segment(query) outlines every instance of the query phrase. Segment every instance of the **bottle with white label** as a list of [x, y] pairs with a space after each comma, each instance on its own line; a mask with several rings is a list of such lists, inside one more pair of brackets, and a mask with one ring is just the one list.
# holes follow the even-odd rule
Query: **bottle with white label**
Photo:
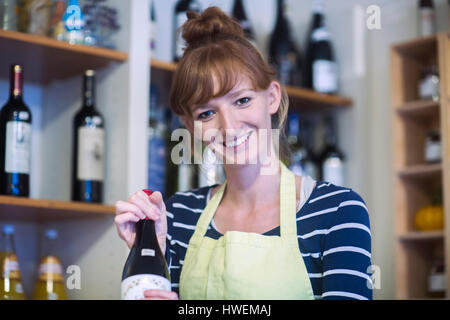
[[72, 200], [86, 202], [101, 203], [103, 199], [104, 163], [104, 149], [105, 139], [104, 120], [102, 116], [95, 108], [95, 72], [92, 70], [87, 70], [84, 75], [83, 90], [83, 108], [74, 116], [73, 149], [72, 188]]
[[334, 121], [331, 116], [326, 118], [325, 123], [326, 126], [325, 131], [325, 145], [320, 157], [321, 163], [321, 180], [323, 181], [330, 182], [335, 185], [340, 186], [345, 186], [344, 173], [344, 156], [342, 152], [338, 149], [337, 143], [336, 132], [334, 126]]
[[65, 288], [65, 284], [62, 265], [60, 260], [56, 254], [56, 248], [58, 236], [58, 232], [53, 229], [46, 230], [41, 249], [41, 259], [39, 267], [39, 272], [38, 279], [36, 283], [33, 295], [33, 300], [67, 300], [67, 294]]
[[0, 172], [1, 176], [0, 185], [0, 194], [27, 197], [29, 196], [29, 183], [31, 160], [31, 136], [32, 132], [31, 123], [32, 119], [30, 110], [23, 101], [23, 66], [16, 64], [11, 66], [10, 93], [9, 100], [0, 112]]
[[433, 0], [419, 0], [419, 35], [424, 37], [432, 35], [436, 33], [436, 17]]
[[[144, 291], [152, 289], [171, 291], [170, 275], [165, 258], [160, 248], [156, 234], [154, 221], [147, 218], [148, 219], [137, 221], [135, 228], [136, 231], [135, 242], [129, 254], [123, 270], [121, 288], [121, 300], [140, 300], [144, 298]], [[153, 194], [151, 190], [144, 190], [149, 195]]]
[[327, 94], [336, 93], [338, 90], [338, 67], [334, 57], [330, 35], [325, 25], [324, 4], [324, 0], [314, 0], [312, 9], [313, 15], [310, 29], [308, 34], [306, 54], [306, 68], [305, 87], [310, 88], [318, 92]]
[[4, 225], [2, 228], [3, 248], [1, 248], [2, 251], [0, 255], [1, 259], [0, 270], [0, 300], [25, 300], [25, 296], [21, 279], [19, 264], [15, 248], [14, 237], [14, 226], [10, 225]]
[[199, 3], [195, 0], [179, 0], [175, 7], [174, 18], [173, 27], [174, 25], [173, 34], [173, 58], [174, 62], [179, 61], [182, 57], [184, 53], [185, 42], [182, 38], [182, 33], [180, 32], [180, 28], [187, 20], [187, 15], [186, 15], [188, 11], [200, 12], [200, 7]]

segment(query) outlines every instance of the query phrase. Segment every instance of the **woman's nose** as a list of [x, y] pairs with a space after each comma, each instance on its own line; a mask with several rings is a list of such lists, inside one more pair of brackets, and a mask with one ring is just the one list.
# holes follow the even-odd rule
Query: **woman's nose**
[[220, 110], [218, 114], [219, 122], [220, 129], [224, 137], [227, 130], [228, 132], [238, 130], [240, 127], [239, 121], [238, 117], [235, 112], [231, 110], [232, 108], [225, 108]]

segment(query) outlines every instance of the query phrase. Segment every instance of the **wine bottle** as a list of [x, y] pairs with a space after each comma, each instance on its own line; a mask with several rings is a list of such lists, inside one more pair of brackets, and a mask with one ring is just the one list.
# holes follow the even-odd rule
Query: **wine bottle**
[[436, 17], [435, 13], [433, 0], [419, 0], [419, 36], [429, 36], [435, 34], [436, 30]]
[[319, 180], [319, 173], [320, 167], [318, 164], [317, 157], [312, 147], [313, 143], [313, 127], [309, 118], [304, 117], [300, 122], [300, 132], [301, 140], [305, 150], [305, 155], [303, 159], [303, 165], [305, 173], [311, 177], [315, 180]]
[[183, 39], [182, 40], [182, 35], [179, 28], [187, 21], [187, 14], [186, 16], [187, 11], [191, 11], [200, 12], [200, 7], [199, 3], [195, 0], [179, 0], [175, 6], [175, 10], [173, 26], [174, 26], [173, 33], [173, 58], [175, 62], [179, 61], [182, 57], [184, 52], [185, 43]]
[[22, 283], [19, 265], [14, 242], [14, 226], [10, 225], [4, 225], [2, 229], [3, 245], [2, 252], [3, 250], [2, 257], [3, 256], [0, 267], [0, 300], [24, 300], [25, 296]]
[[297, 175], [303, 176], [305, 171], [304, 167], [303, 162], [305, 155], [305, 151], [302, 145], [301, 141], [299, 137], [300, 134], [299, 129], [299, 118], [298, 114], [294, 113], [290, 113], [288, 118], [289, 130], [288, 137], [288, 141], [291, 151], [291, 156], [289, 164], [289, 169]]
[[18, 7], [17, 0], [3, 0], [0, 4], [0, 29], [7, 30], [17, 31], [17, 27], [18, 15], [17, 17]]
[[252, 25], [246, 14], [243, 3], [243, 0], [235, 0], [234, 5], [232, 12], [232, 18], [233, 18], [240, 24], [244, 31], [244, 34], [248, 41], [252, 43], [255, 47], [257, 47], [255, 34], [254, 33]]
[[[136, 233], [135, 242], [126, 261], [123, 271], [121, 287], [121, 300], [137, 300], [144, 299], [144, 290], [157, 289], [171, 291], [170, 276], [165, 258], [160, 248], [155, 231], [155, 222], [147, 217], [145, 220], [141, 220], [136, 223]], [[150, 190], [143, 190], [150, 196], [153, 192]]]
[[155, 84], [151, 86], [150, 105], [149, 132], [149, 152], [148, 157], [149, 161], [148, 172], [148, 188], [151, 189], [158, 190], [163, 194], [165, 194], [166, 180], [166, 151], [167, 131], [167, 127], [163, 118], [163, 110], [158, 104], [158, 88]]
[[334, 126], [333, 118], [330, 116], [325, 119], [325, 145], [320, 157], [321, 161], [321, 180], [330, 182], [338, 186], [345, 186], [344, 175], [344, 156], [342, 152], [338, 149], [337, 142], [336, 134]]
[[49, 229], [45, 231], [45, 235], [42, 244], [41, 259], [39, 269], [39, 277], [36, 283], [33, 296], [33, 300], [67, 300], [67, 295], [64, 280], [62, 265], [60, 260], [54, 251], [57, 243], [58, 233], [55, 229]]
[[92, 70], [87, 70], [84, 75], [83, 88], [83, 105], [81, 109], [74, 117], [73, 148], [72, 187], [72, 201], [78, 201], [100, 203], [102, 202], [104, 173], [104, 141], [105, 137], [103, 116], [95, 109], [95, 72]]
[[156, 42], [157, 27], [157, 23], [155, 11], [155, 7], [154, 0], [151, 1], [150, 18], [150, 52], [151, 58], [154, 58], [155, 56], [157, 43]]
[[277, 71], [277, 79], [284, 85], [301, 85], [303, 73], [302, 57], [301, 57], [300, 52], [292, 39], [289, 23], [284, 14], [284, 0], [278, 0], [277, 5], [278, 11], [277, 18], [274, 30], [271, 36], [269, 50], [269, 62], [274, 66]]
[[329, 33], [325, 26], [324, 5], [324, 0], [314, 0], [312, 9], [313, 15], [310, 29], [308, 34], [307, 45], [306, 80], [305, 86], [318, 92], [327, 94], [336, 93], [338, 90], [338, 71], [337, 64], [335, 61]]
[[31, 136], [32, 130], [31, 125], [32, 119], [30, 110], [23, 101], [23, 81], [24, 71], [21, 65], [15, 64], [11, 66], [10, 91], [9, 100], [0, 112], [0, 155], [1, 193], [7, 195], [22, 196], [29, 197], [29, 183], [31, 160]]

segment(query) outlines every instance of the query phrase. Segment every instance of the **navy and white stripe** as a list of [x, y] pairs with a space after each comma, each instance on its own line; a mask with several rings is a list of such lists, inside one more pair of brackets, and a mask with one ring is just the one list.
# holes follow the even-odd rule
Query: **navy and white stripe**
[[[351, 189], [336, 186], [328, 182], [318, 181], [309, 198], [297, 213], [297, 228], [299, 247], [306, 266], [313, 290], [316, 299], [356, 299], [361, 300], [372, 299], [372, 281], [370, 272], [371, 260], [371, 235], [368, 210], [362, 198]], [[179, 192], [165, 200], [168, 222], [168, 231], [166, 256], [169, 266], [173, 290], [178, 293], [179, 287], [179, 278], [189, 242], [201, 213], [206, 206], [208, 190], [215, 186], [209, 186], [185, 192]], [[222, 235], [210, 224], [205, 235], [216, 240]], [[263, 234], [269, 236], [280, 236], [280, 228], [278, 227]]]

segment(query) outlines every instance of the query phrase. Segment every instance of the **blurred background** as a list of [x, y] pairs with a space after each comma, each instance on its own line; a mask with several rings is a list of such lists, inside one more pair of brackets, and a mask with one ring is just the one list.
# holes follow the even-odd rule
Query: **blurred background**
[[[352, 188], [362, 196], [369, 210], [372, 236], [374, 299], [448, 298], [450, 250], [450, 194], [450, 3], [446, 0], [346, 0], [340, 1], [276, 0], [0, 0], [0, 101], [3, 106], [0, 116], [0, 223], [3, 227], [0, 252], [10, 252], [12, 239], [20, 273], [8, 281], [25, 298], [41, 297], [36, 289], [48, 276], [47, 265], [60, 265], [56, 284], [70, 282], [78, 285], [58, 289], [49, 299], [66, 295], [70, 299], [119, 299], [122, 270], [129, 250], [119, 238], [113, 223], [115, 201], [126, 199], [140, 188], [160, 189], [166, 199], [176, 192], [221, 182], [224, 178], [222, 166], [210, 164], [194, 165], [186, 163], [175, 165], [169, 161], [171, 149], [177, 142], [170, 141], [170, 133], [182, 124], [169, 110], [168, 97], [172, 76], [183, 45], [174, 32], [185, 20], [185, 10], [203, 10], [210, 6], [218, 6], [241, 23], [248, 37], [274, 66], [290, 97], [290, 111], [286, 131], [292, 151], [287, 164], [298, 173]], [[7, 144], [12, 134], [20, 134], [17, 144]], [[47, 258], [58, 256], [57, 262]]]

